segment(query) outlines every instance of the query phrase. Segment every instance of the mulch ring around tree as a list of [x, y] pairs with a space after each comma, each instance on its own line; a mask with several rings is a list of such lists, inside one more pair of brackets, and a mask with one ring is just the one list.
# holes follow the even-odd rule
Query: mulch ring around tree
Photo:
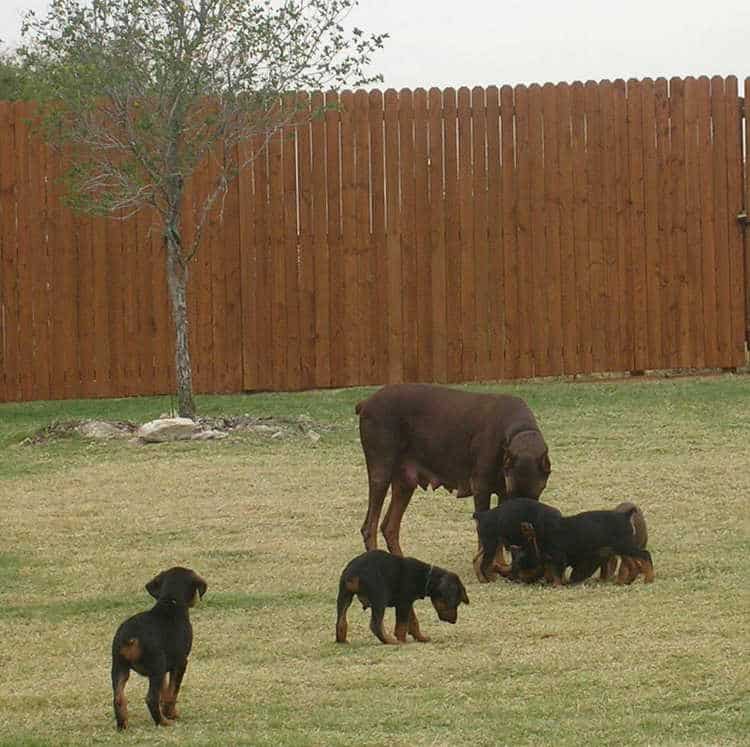
[[[252, 433], [274, 439], [289, 437], [305, 437], [316, 443], [323, 434], [335, 430], [335, 425], [314, 421], [307, 415], [291, 416], [269, 416], [257, 417], [246, 414], [235, 416], [209, 417], [199, 417], [195, 419], [196, 429], [190, 440], [207, 440], [223, 438], [233, 434]], [[77, 420], [53, 421], [20, 443], [31, 446], [44, 445], [54, 441], [74, 437], [96, 440], [127, 439], [134, 443], [144, 443], [138, 436], [139, 424], [129, 421]]]

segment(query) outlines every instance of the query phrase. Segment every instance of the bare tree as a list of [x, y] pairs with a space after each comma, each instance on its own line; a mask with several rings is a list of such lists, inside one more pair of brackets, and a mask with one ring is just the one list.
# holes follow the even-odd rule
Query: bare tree
[[[129, 217], [146, 207], [156, 211], [161, 221], [174, 330], [178, 408], [180, 415], [195, 416], [188, 337], [187, 294], [188, 267], [200, 246], [202, 231], [213, 205], [225, 195], [229, 185], [259, 150], [234, 147], [253, 138], [264, 142], [299, 115], [287, 102], [296, 100], [293, 92], [368, 84], [380, 78], [366, 76], [372, 54], [383, 45], [386, 34], [366, 35], [356, 27], [346, 31], [344, 21], [356, 0], [55, 0], [44, 18], [28, 13], [23, 24], [24, 46], [19, 50], [36, 98], [41, 102], [46, 135], [70, 157], [69, 190], [73, 205], [88, 212]], [[209, 154], [222, 150], [216, 178], [201, 204], [184, 205], [185, 183]], [[194, 210], [193, 221], [196, 229], [190, 242], [184, 241], [180, 224], [185, 210]]]

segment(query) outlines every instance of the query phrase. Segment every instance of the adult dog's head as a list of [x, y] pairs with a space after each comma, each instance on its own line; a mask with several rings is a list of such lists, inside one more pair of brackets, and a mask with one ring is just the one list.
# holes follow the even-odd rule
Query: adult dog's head
[[503, 463], [503, 472], [507, 497], [525, 497], [537, 500], [546, 486], [551, 470], [551, 466], [547, 446], [540, 432], [536, 430], [525, 430], [514, 435], [505, 444]]

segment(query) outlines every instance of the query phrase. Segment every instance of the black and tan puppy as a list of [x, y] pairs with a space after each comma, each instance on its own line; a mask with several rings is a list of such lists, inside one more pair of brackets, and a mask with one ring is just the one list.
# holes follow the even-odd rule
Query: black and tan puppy
[[[413, 558], [396, 556], [380, 550], [371, 550], [356, 557], [348, 563], [341, 575], [337, 603], [336, 642], [345, 643], [347, 639], [347, 612], [355, 594], [365, 608], [371, 608], [370, 630], [384, 644], [405, 643], [407, 631], [416, 641], [425, 642], [430, 640], [421, 633], [413, 607], [414, 600], [430, 597], [440, 620], [452, 623], [457, 622], [457, 609], [460, 603], [469, 604], [467, 593], [457, 574]], [[384, 615], [386, 607], [395, 607], [396, 613], [395, 639], [384, 631]]]
[[[625, 511], [609, 510], [588, 511], [560, 519], [541, 543], [545, 566], [545, 576], [556, 585], [562, 584], [566, 567], [573, 566], [570, 583], [577, 583], [591, 575], [590, 566], [593, 557], [599, 563], [606, 562], [613, 555], [619, 555], [628, 568], [636, 567], [643, 572], [645, 583], [653, 582], [654, 574], [652, 558], [650, 552], [638, 546], [631, 516], [639, 509], [635, 506]], [[618, 577], [617, 583], [629, 583], [637, 576], [630, 571]]]
[[155, 725], [168, 726], [177, 717], [176, 700], [187, 665], [193, 636], [188, 610], [206, 593], [207, 583], [196, 573], [189, 568], [173, 567], [159, 574], [146, 584], [146, 590], [158, 601], [150, 610], [131, 617], [122, 623], [115, 634], [112, 645], [112, 681], [116, 722], [119, 730], [127, 729], [128, 722], [127, 700], [124, 691], [131, 669], [150, 679], [146, 702]]
[[[538, 569], [541, 576], [542, 560], [538, 546], [544, 546], [545, 539], [554, 525], [563, 516], [557, 509], [539, 501], [526, 498], [512, 498], [503, 500], [496, 508], [475, 513], [472, 517], [476, 520], [480, 549], [474, 559], [474, 567], [478, 580], [483, 583], [496, 580], [498, 573], [506, 577], [515, 577], [526, 581], [533, 580]], [[514, 547], [514, 557], [520, 557], [513, 566], [505, 566], [501, 559], [502, 549]]]
[[[571, 582], [576, 582], [584, 580], [590, 576], [599, 568], [600, 572], [600, 580], [605, 581], [614, 576], [617, 570], [618, 557], [615, 553], [604, 559], [598, 556], [580, 560], [577, 566], [572, 569], [571, 576]], [[648, 532], [644, 514], [638, 506], [631, 502], [621, 502], [614, 510], [621, 513], [627, 513], [630, 517], [636, 546], [641, 549], [646, 549], [648, 538]], [[620, 564], [617, 580], [619, 584], [630, 583], [640, 574], [640, 565], [630, 557], [624, 556], [619, 558]]]

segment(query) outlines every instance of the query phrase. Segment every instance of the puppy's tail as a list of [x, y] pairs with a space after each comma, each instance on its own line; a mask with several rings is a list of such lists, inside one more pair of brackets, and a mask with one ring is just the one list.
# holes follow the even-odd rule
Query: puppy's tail
[[642, 549], [646, 548], [648, 540], [648, 530], [644, 514], [639, 507], [635, 506], [628, 514], [633, 531], [636, 544]]

